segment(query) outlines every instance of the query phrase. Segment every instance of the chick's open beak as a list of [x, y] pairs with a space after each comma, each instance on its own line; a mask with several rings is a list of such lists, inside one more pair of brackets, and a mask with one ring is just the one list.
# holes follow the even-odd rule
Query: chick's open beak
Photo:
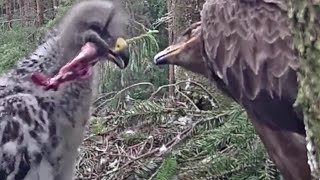
[[116, 42], [115, 47], [110, 50], [107, 59], [108, 57], [108, 60], [113, 62], [121, 69], [122, 69], [126, 68], [129, 62], [129, 50], [127, 42], [122, 38], [118, 38]]

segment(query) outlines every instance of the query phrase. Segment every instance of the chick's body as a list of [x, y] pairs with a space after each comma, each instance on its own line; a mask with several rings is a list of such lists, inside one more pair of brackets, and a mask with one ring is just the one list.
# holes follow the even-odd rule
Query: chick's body
[[[96, 0], [88, 2], [82, 2], [74, 6], [67, 14], [59, 25], [46, 35], [45, 39], [41, 41], [34, 52], [19, 61], [14, 68], [0, 78], [0, 180], [70, 180], [74, 178], [74, 166], [76, 158], [78, 154], [78, 149], [83, 139], [83, 134], [86, 123], [90, 116], [90, 107], [95, 89], [94, 75], [84, 80], [68, 82], [64, 84], [56, 91], [45, 91], [40, 87], [32, 83], [30, 77], [33, 72], [38, 71], [53, 75], [74, 56], [78, 53], [81, 47], [87, 39], [84, 35], [86, 31], [93, 31], [110, 44], [114, 45], [116, 37], [120, 36], [125, 22], [116, 18], [121, 16], [116, 10], [114, 5], [110, 2], [101, 0]], [[103, 28], [100, 31], [93, 28], [94, 26]]]

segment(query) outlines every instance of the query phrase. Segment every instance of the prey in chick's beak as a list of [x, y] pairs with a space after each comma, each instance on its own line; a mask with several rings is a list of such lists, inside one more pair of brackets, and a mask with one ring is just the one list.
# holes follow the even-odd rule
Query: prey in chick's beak
[[[45, 91], [50, 89], [57, 90], [59, 85], [67, 81], [71, 81], [77, 79], [85, 79], [92, 74], [92, 67], [99, 61], [99, 57], [101, 57], [98, 52], [98, 48], [95, 44], [91, 42], [87, 42], [81, 49], [77, 56], [64, 66], [60, 70], [58, 74], [51, 78], [47, 76], [42, 73], [36, 72], [31, 75], [32, 81], [37, 84], [45, 87]], [[121, 69], [126, 68], [129, 62], [129, 54], [128, 45], [126, 41], [122, 38], [118, 38], [115, 44], [115, 47], [106, 50], [106, 56], [107, 60], [113, 62]]]

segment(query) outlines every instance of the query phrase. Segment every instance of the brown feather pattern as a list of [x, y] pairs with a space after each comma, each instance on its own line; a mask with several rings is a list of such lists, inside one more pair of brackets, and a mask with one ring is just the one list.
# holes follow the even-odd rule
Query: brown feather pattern
[[307, 155], [305, 139], [305, 132], [301, 110], [293, 107], [297, 95], [298, 87], [297, 76], [296, 71], [299, 67], [300, 63], [294, 48], [293, 38], [290, 29], [290, 21], [287, 15], [287, 0], [207, 0], [203, 7], [201, 14], [203, 50], [204, 60], [212, 80], [216, 82], [218, 87], [243, 106], [266, 148], [267, 152], [275, 163], [285, 179], [292, 180], [311, 180], [310, 169], [307, 162]]
[[[205, 40], [205, 51], [209, 58], [209, 66], [214, 69], [215, 73], [229, 86], [235, 86], [237, 99], [241, 100], [243, 96], [252, 100], [255, 99], [260, 91], [264, 90], [268, 91], [271, 96], [276, 95], [281, 97], [283, 92], [287, 90], [289, 83], [294, 84], [297, 82], [288, 82], [288, 75], [293, 73], [299, 66], [299, 61], [294, 50], [294, 45], [291, 33], [289, 27], [289, 20], [286, 13], [286, 1], [267, 0], [263, 1], [227, 0], [208, 0], [202, 9], [203, 37]], [[296, 90], [289, 92], [291, 98], [295, 98]], [[236, 82], [230, 82], [231, 77], [235, 77]]]
[[157, 54], [154, 59], [156, 64], [174, 64], [189, 70], [211, 78], [219, 89], [242, 105], [271, 158], [286, 180], [311, 180], [310, 169], [308, 165], [303, 116], [301, 109], [293, 107], [297, 94], [298, 85], [296, 72], [300, 63], [294, 48], [293, 38], [289, 29], [290, 21], [287, 16], [287, 2], [283, 0], [207, 0], [201, 13], [201, 24], [197, 23], [184, 32], [172, 45]]

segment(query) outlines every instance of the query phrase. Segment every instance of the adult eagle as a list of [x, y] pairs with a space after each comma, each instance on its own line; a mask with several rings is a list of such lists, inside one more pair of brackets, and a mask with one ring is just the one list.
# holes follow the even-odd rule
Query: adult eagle
[[157, 54], [154, 59], [155, 64], [174, 64], [203, 75], [215, 81], [218, 87], [242, 106], [246, 111], [256, 131], [264, 144], [269, 155], [285, 178], [289, 180], [306, 180], [311, 179], [310, 169], [307, 162], [307, 154], [305, 138], [305, 132], [302, 112], [297, 108], [293, 107], [297, 94], [298, 88], [297, 75], [296, 71], [299, 66], [299, 60], [294, 47], [293, 36], [289, 28], [290, 22], [287, 16], [287, 0], [207, 0], [201, 13], [201, 22], [196, 23], [183, 32], [172, 45]]

